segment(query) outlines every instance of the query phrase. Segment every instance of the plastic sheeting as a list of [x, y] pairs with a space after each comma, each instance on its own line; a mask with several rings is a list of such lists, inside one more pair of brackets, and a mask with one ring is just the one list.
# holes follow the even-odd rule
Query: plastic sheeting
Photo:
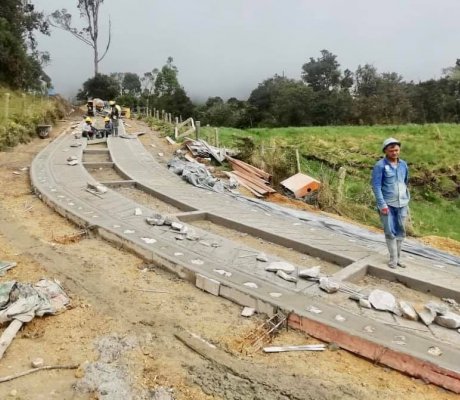
[[184, 161], [176, 157], [168, 162], [168, 166], [171, 171], [182, 177], [181, 178], [195, 186], [220, 193], [223, 193], [228, 186], [218, 179], [213, 177], [204, 165], [197, 163]]
[[36, 316], [42, 316], [46, 314], [55, 314], [65, 308], [69, 302], [69, 299], [61, 287], [58, 282], [42, 279], [34, 285], [11, 281], [5, 282], [0, 284], [0, 323], [14, 319], [24, 322], [29, 322]]

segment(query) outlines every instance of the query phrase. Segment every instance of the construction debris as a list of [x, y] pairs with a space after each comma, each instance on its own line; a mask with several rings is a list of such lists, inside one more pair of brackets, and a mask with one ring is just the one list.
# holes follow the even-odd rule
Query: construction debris
[[460, 327], [460, 315], [454, 313], [449, 311], [448, 311], [440, 315], [436, 316], [435, 321], [438, 325], [451, 329], [456, 329]]
[[256, 260], [263, 262], [268, 262], [268, 258], [266, 254], [262, 252], [263, 253], [259, 253], [256, 257]]
[[287, 317], [281, 313], [277, 313], [258, 326], [254, 329], [250, 331], [247, 335], [242, 338], [241, 343], [240, 351], [248, 354], [252, 354], [258, 351], [265, 345], [271, 342], [274, 337], [282, 328], [286, 326]]
[[289, 351], [322, 351], [326, 350], [326, 345], [324, 344], [313, 344], [312, 345], [308, 345], [286, 346], [282, 346], [264, 347], [263, 350], [266, 353], [291, 352]]
[[297, 278], [294, 276], [290, 275], [282, 270], [278, 270], [276, 273], [277, 276], [287, 281], [292, 282], [297, 282]]
[[325, 277], [321, 277], [319, 280], [319, 287], [323, 290], [330, 294], [333, 293], [337, 292], [340, 288], [340, 283], [330, 278]]
[[0, 360], [24, 322], [29, 322], [36, 316], [42, 316], [46, 314], [55, 314], [64, 310], [69, 303], [69, 299], [61, 287], [58, 281], [53, 281], [42, 279], [34, 285], [30, 284], [25, 284], [15, 281], [9, 281], [0, 284], [0, 323], [11, 321], [9, 325], [4, 331], [0, 339]]
[[396, 313], [397, 307], [396, 299], [391, 293], [377, 289], [374, 289], [369, 295], [368, 299], [370, 303], [375, 309], [384, 311], [388, 311]]
[[232, 172], [227, 172], [226, 175], [237, 180], [239, 184], [245, 187], [258, 197], [262, 197], [277, 192], [272, 188], [270, 187], [271, 175], [264, 171], [242, 161], [233, 158], [227, 155], [226, 159], [230, 164], [233, 170]]
[[71, 166], [74, 166], [79, 164], [78, 158], [75, 156], [69, 156], [67, 159], [67, 164]]
[[321, 186], [321, 182], [307, 175], [300, 173], [298, 173], [282, 181], [280, 184], [283, 188], [286, 194], [291, 197], [298, 198], [303, 198], [318, 190]]
[[403, 316], [407, 319], [415, 321], [418, 320], [418, 315], [413, 306], [408, 302], [404, 301], [399, 301], [399, 306]]
[[312, 280], [316, 280], [319, 278], [321, 270], [321, 267], [319, 266], [315, 266], [307, 269], [303, 269], [298, 272], [298, 276], [302, 278]]
[[253, 308], [249, 307], [244, 307], [241, 313], [241, 316], [245, 317], [249, 317], [253, 316], [256, 312], [257, 311]]
[[99, 183], [92, 183], [88, 182], [87, 185], [87, 190], [90, 192], [97, 194], [104, 194], [108, 191], [107, 187]]
[[226, 150], [209, 145], [206, 141], [202, 140], [195, 140], [189, 139], [183, 143], [186, 147], [194, 157], [206, 158], [213, 157], [220, 165], [225, 160]]
[[276, 262], [271, 262], [267, 267], [266, 265], [265, 270], [271, 272], [275, 272], [282, 271], [289, 274], [295, 271], [297, 269], [293, 265], [287, 262], [281, 261], [274, 261]]

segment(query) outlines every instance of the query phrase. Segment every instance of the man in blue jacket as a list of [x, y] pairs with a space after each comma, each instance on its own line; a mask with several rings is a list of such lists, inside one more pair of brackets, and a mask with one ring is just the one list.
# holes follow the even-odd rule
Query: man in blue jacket
[[406, 235], [405, 228], [405, 221], [408, 214], [408, 204], [410, 200], [409, 192], [407, 187], [409, 175], [408, 167], [405, 161], [399, 159], [401, 144], [396, 138], [388, 138], [383, 143], [382, 147], [385, 157], [378, 161], [375, 165], [372, 172], [372, 187], [376, 200], [385, 235], [386, 241], [390, 256], [388, 267], [393, 268], [400, 267], [404, 268], [405, 266], [400, 260], [402, 243]]

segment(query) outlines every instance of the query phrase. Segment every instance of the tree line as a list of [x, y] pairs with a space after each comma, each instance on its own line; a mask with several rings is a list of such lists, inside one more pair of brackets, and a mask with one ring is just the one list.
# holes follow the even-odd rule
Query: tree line
[[176, 115], [193, 116], [206, 124], [241, 128], [322, 125], [355, 125], [460, 122], [460, 60], [452, 67], [445, 69], [442, 78], [417, 82], [406, 82], [401, 75], [395, 72], [380, 72], [371, 64], [359, 65], [355, 72], [348, 69], [342, 71], [336, 55], [323, 49], [319, 57], [310, 59], [301, 66], [301, 79], [292, 79], [276, 74], [260, 83], [251, 93], [248, 99], [242, 100], [232, 97], [226, 101], [218, 96], [209, 98], [202, 104], [193, 104], [178, 78], [178, 71], [171, 56], [160, 70], [156, 68], [142, 76], [131, 72], [97, 76], [86, 81], [78, 96], [81, 100], [89, 96], [112, 97], [129, 106], [147, 106], [166, 110]]
[[33, 4], [27, 1], [21, 0], [2, 0], [0, 10], [0, 83], [12, 89], [31, 90], [39, 91], [46, 87], [51, 85], [51, 80], [43, 70], [43, 68], [49, 61], [49, 53], [38, 51], [35, 33], [38, 32], [49, 36], [49, 26], [43, 13], [36, 11]]

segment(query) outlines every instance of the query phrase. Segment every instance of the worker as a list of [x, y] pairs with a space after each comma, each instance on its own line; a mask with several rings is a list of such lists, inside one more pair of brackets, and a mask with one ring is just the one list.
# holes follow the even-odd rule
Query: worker
[[86, 117], [85, 119], [85, 123], [82, 130], [82, 136], [87, 138], [89, 139], [93, 139], [97, 133], [97, 132], [96, 128], [92, 125], [92, 121], [90, 117]]
[[104, 129], [105, 137], [107, 138], [108, 136], [113, 134], [113, 124], [111, 119], [107, 116], [104, 119]]
[[390, 268], [405, 267], [405, 264], [401, 260], [401, 252], [402, 244], [406, 235], [405, 225], [405, 221], [408, 214], [408, 206], [410, 199], [408, 188], [407, 189], [409, 174], [407, 163], [400, 158], [400, 150], [401, 144], [396, 138], [388, 138], [383, 143], [382, 150], [386, 157], [379, 160], [375, 165], [372, 174], [372, 188], [375, 196], [380, 217], [384, 230], [387, 245], [390, 257], [388, 265]]
[[110, 116], [113, 126], [113, 136], [118, 136], [119, 120], [121, 116], [121, 108], [116, 103], [116, 101], [112, 100], [109, 103], [111, 107]]

